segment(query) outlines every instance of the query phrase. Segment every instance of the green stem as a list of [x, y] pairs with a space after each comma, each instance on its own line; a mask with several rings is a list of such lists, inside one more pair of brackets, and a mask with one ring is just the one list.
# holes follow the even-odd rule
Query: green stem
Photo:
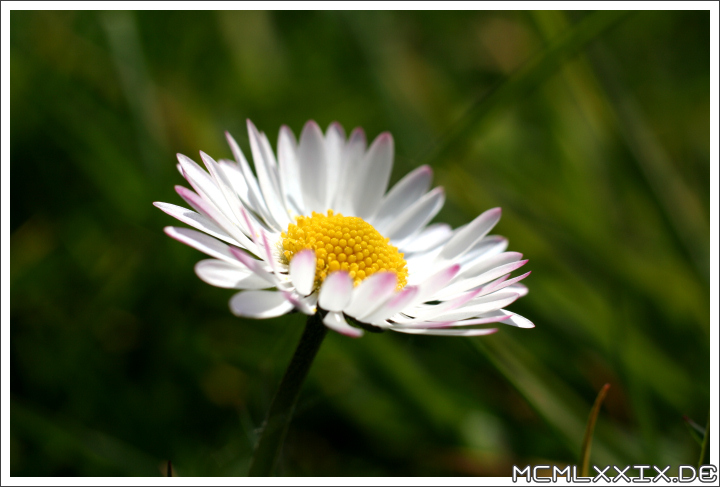
[[303, 334], [278, 389], [273, 399], [249, 468], [248, 476], [270, 476], [279, 457], [287, 430], [295, 408], [301, 387], [326, 334], [327, 329], [322, 322], [322, 317], [319, 312], [308, 318]]

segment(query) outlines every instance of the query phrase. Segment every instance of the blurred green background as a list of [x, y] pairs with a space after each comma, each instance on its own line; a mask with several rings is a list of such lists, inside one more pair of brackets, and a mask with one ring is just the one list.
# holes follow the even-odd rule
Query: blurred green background
[[304, 325], [300, 315], [256, 322], [233, 318], [227, 307], [232, 291], [206, 286], [192, 271], [202, 254], [167, 237], [161, 229], [177, 222], [152, 206], [153, 200], [183, 204], [172, 186], [184, 183], [176, 169], [175, 153], [230, 158], [223, 132], [228, 129], [250, 155], [244, 120], [249, 118], [274, 141], [281, 123], [299, 133], [305, 120], [364, 127], [370, 139], [386, 129], [395, 135], [396, 153], [392, 181], [425, 162], [435, 169], [435, 183], [447, 189], [447, 203], [437, 219], [459, 227], [490, 207], [502, 206], [504, 216], [495, 230], [530, 260], [529, 295], [510, 307], [536, 323], [534, 331], [504, 327], [494, 336], [470, 339], [370, 333], [358, 341], [330, 333], [305, 384], [278, 471], [281, 476], [510, 475], [512, 465], [577, 463], [587, 416], [598, 391], [607, 381], [612, 385], [597, 424], [590, 464], [697, 464], [700, 448], [685, 428], [683, 414], [704, 425], [709, 411], [709, 174], [710, 18], [708, 12], [215, 12], [11, 12], [11, 475], [158, 475], [169, 458], [180, 475], [245, 475], [256, 433]]

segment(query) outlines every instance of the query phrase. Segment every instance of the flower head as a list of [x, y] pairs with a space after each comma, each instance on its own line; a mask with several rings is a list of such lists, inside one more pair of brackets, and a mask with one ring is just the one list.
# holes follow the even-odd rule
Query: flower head
[[175, 190], [195, 211], [166, 203], [154, 203], [163, 211], [196, 229], [165, 227], [166, 234], [213, 257], [196, 263], [195, 270], [200, 279], [214, 286], [241, 290], [230, 299], [230, 308], [236, 316], [255, 318], [275, 317], [296, 310], [309, 315], [321, 312], [326, 326], [345, 335], [360, 337], [364, 330], [348, 323], [347, 318], [365, 329], [388, 329], [404, 333], [460, 336], [487, 335], [497, 329], [475, 327], [497, 322], [530, 329], [532, 322], [504, 308], [528, 292], [520, 282], [530, 272], [511, 278], [511, 273], [528, 262], [517, 252], [506, 252], [507, 239], [487, 234], [500, 219], [500, 208], [488, 210], [466, 225], [454, 230], [444, 223], [428, 224], [444, 204], [443, 188], [430, 189], [432, 170], [426, 165], [413, 170], [386, 193], [392, 167], [394, 147], [390, 133], [382, 133], [367, 149], [364, 131], [356, 128], [347, 139], [342, 126], [333, 122], [324, 135], [316, 122], [307, 122], [298, 141], [288, 127], [281, 127], [275, 156], [267, 137], [248, 120], [248, 129], [255, 174], [234, 139], [226, 133], [235, 161], [215, 160], [200, 151], [207, 172], [186, 156], [178, 154], [178, 169], [195, 191], [179, 186]]

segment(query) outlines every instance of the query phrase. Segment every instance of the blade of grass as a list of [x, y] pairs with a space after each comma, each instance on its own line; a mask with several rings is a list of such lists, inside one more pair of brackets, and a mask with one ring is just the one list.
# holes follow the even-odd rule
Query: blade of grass
[[[578, 438], [584, 428], [583, 411], [587, 411], [587, 406], [582, 399], [564, 384], [556, 379], [556, 375], [544, 367], [542, 363], [534, 359], [524, 346], [507, 335], [496, 334], [492, 339], [468, 341], [479, 353], [483, 353], [508, 380], [537, 412], [558, 434], [574, 455], [578, 454]], [[607, 423], [603, 428], [602, 438], [596, 438], [596, 455], [600, 463], [613, 464], [617, 462], [626, 463], [640, 459], [642, 455], [638, 441], [626, 432]]]
[[698, 471], [702, 465], [704, 465], [706, 456], [708, 451], [709, 437], [710, 432], [709, 423], [710, 419], [708, 414], [708, 418], [702, 443], [701, 448], [700, 456], [698, 464]]
[[581, 451], [581, 476], [588, 477], [589, 471], [589, 463], [592, 439], [595, 426], [602, 402], [603, 402], [610, 387], [609, 383], [603, 386], [599, 393], [591, 410], [586, 429]]
[[689, 432], [692, 437], [698, 444], [698, 445], [702, 446], [704, 438], [706, 431], [699, 425], [687, 416], [684, 414], [683, 419]]

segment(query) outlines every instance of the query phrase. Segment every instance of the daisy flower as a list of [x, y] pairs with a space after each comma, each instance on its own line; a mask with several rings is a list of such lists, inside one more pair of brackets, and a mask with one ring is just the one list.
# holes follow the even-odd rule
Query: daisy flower
[[255, 172], [231, 134], [225, 134], [235, 160], [216, 160], [200, 151], [205, 170], [185, 155], [178, 155], [178, 169], [193, 189], [177, 186], [177, 192], [193, 210], [167, 203], [154, 203], [163, 211], [194, 228], [166, 227], [166, 234], [212, 257], [197, 263], [194, 270], [202, 280], [214, 286], [240, 290], [230, 299], [230, 309], [235, 315], [250, 318], [270, 318], [296, 311], [312, 316], [319, 312], [326, 327], [348, 336], [360, 337], [364, 330], [452, 336], [488, 335], [498, 329], [477, 327], [495, 322], [529, 329], [534, 326], [529, 320], [504, 309], [528, 291], [520, 282], [529, 272], [511, 278], [511, 274], [527, 262], [520, 253], [507, 251], [507, 239], [488, 234], [501, 217], [500, 208], [489, 209], [467, 224], [454, 230], [447, 223], [429, 223], [443, 206], [445, 195], [442, 187], [431, 188], [432, 170], [426, 165], [413, 170], [386, 192], [393, 163], [394, 143], [390, 133], [381, 133], [368, 148], [363, 130], [355, 129], [348, 138], [340, 124], [332, 123], [324, 134], [313, 120], [305, 124], [298, 142], [289, 127], [280, 128], [276, 154], [267, 137], [248, 120], [248, 132]]

